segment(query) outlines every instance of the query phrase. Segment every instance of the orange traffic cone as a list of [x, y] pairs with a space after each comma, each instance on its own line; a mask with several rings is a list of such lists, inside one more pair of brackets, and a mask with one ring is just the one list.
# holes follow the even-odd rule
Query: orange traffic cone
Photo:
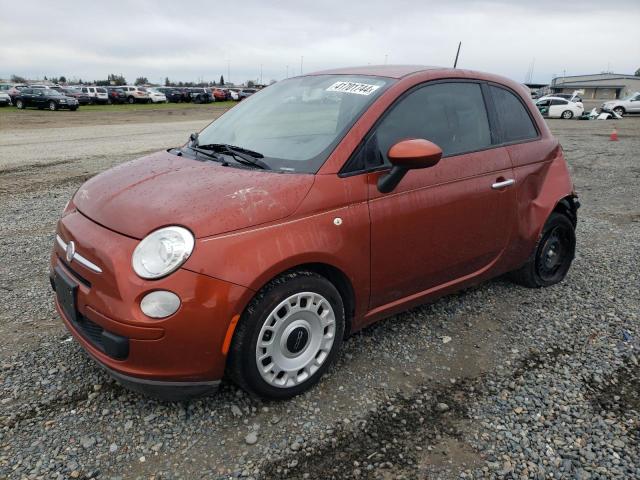
[[618, 136], [616, 128], [614, 127], [613, 131], [610, 136], [610, 141], [618, 141]]

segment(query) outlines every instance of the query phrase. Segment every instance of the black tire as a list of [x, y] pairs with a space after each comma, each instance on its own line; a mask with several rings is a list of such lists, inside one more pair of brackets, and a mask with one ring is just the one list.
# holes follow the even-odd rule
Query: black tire
[[133, 96], [129, 96], [127, 100], [129, 104], [134, 104], [135, 102], [135, 98]]
[[71, 107], [70, 109], [71, 111], [75, 111], [79, 108], [77, 107]]
[[25, 108], [24, 103], [21, 99], [18, 99], [16, 102], [16, 107], [19, 109], [23, 109]]
[[576, 238], [574, 225], [566, 215], [554, 212], [549, 217], [546, 222], [533, 252], [524, 265], [519, 269], [509, 274], [514, 282], [529, 288], [547, 287], [560, 282], [565, 278], [575, 255]]
[[620, 116], [624, 116], [624, 115], [626, 112], [624, 108], [619, 106], [619, 107], [614, 108], [613, 111], [614, 112]]
[[[255, 296], [241, 316], [234, 334], [227, 361], [226, 374], [238, 385], [251, 394], [270, 399], [287, 399], [304, 392], [316, 384], [334, 360], [340, 348], [344, 334], [345, 322], [344, 305], [340, 294], [333, 284], [324, 277], [309, 271], [291, 271], [276, 278], [263, 287]], [[256, 348], [261, 329], [270, 316], [271, 312], [284, 300], [297, 293], [312, 292], [322, 295], [331, 305], [335, 318], [335, 329], [333, 343], [330, 351], [318, 369], [302, 382], [290, 387], [279, 387], [267, 383], [258, 370], [256, 356]]]
[[53, 111], [57, 110], [58, 106], [55, 101], [50, 101], [48, 104], [48, 106], [49, 110]]
[[568, 110], [566, 110], [561, 114], [561, 118], [565, 119], [569, 119], [573, 118], [574, 115], [572, 111]]

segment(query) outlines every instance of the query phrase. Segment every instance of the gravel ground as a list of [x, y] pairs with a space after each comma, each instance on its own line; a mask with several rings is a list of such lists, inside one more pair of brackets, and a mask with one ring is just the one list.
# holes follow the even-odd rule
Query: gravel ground
[[[189, 402], [162, 403], [127, 392], [101, 371], [69, 337], [54, 314], [47, 276], [47, 263], [55, 221], [66, 200], [85, 178], [126, 159], [180, 142], [205, 120], [163, 123], [152, 115], [135, 117], [129, 126], [141, 135], [134, 142], [118, 124], [60, 128], [45, 112], [32, 111], [24, 124], [0, 117], [0, 198], [0, 339], [0, 467], [0, 478], [190, 479], [194, 478], [335, 479], [494, 478], [640, 478], [640, 211], [639, 118], [616, 121], [620, 142], [608, 142], [611, 122], [550, 121], [551, 128], [562, 141], [583, 204], [578, 227], [578, 256], [565, 282], [552, 288], [528, 291], [501, 278], [383, 321], [347, 340], [337, 363], [313, 391], [287, 402], [262, 402], [225, 383], [218, 395]], [[17, 134], [29, 148], [10, 145]], [[94, 122], [114, 122], [99, 116]]]

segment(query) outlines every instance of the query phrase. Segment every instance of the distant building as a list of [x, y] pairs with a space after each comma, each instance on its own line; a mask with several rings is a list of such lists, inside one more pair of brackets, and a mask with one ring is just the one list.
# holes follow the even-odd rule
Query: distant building
[[550, 86], [553, 93], [571, 93], [576, 90], [585, 90], [582, 98], [588, 100], [593, 99], [602, 100], [622, 98], [635, 92], [640, 91], [640, 77], [632, 75], [605, 73], [587, 75], [558, 77], [553, 79]]

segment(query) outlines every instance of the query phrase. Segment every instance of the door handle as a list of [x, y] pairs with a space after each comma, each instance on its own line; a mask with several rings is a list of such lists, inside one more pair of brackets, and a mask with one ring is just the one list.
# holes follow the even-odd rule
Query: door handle
[[512, 185], [515, 184], [515, 179], [506, 179], [508, 180], [499, 181], [495, 183], [493, 183], [491, 188], [495, 190], [498, 190]]

